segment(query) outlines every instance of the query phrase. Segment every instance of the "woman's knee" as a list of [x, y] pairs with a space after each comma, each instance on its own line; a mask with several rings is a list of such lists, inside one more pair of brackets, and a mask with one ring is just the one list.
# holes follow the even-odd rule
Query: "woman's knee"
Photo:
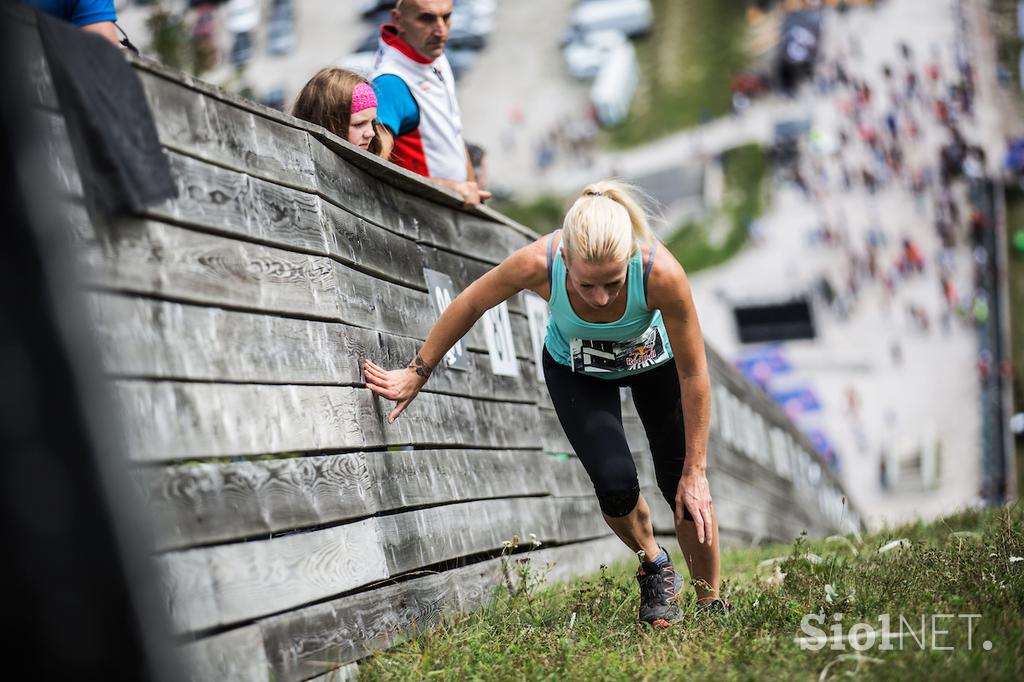
[[629, 488], [623, 488], [600, 490], [596, 491], [601, 510], [607, 516], [615, 518], [627, 516], [636, 508], [639, 498], [640, 491], [638, 482], [634, 482], [633, 486]]

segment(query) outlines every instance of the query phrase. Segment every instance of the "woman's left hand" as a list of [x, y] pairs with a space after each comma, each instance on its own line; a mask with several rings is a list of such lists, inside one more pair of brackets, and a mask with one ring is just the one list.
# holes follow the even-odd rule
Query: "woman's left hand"
[[696, 526], [698, 542], [711, 544], [713, 527], [712, 518], [712, 502], [709, 485], [706, 476], [703, 472], [684, 472], [679, 482], [676, 495], [675, 506], [676, 525], [678, 526], [683, 520], [684, 508], [689, 510]]

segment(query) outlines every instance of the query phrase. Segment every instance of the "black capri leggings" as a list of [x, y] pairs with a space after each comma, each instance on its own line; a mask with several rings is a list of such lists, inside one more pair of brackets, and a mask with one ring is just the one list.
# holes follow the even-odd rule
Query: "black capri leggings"
[[[633, 376], [608, 380], [573, 372], [570, 368], [560, 364], [544, 349], [543, 368], [548, 390], [562, 428], [593, 483], [602, 511], [610, 517], [626, 516], [635, 508], [640, 493], [637, 472], [623, 428], [619, 388], [624, 385], [631, 389], [633, 400], [642, 421], [652, 452], [658, 486], [669, 505], [675, 512], [675, 497], [685, 458], [685, 437], [679, 381], [675, 363], [671, 361]], [[684, 518], [692, 522], [693, 516], [684, 507]]]

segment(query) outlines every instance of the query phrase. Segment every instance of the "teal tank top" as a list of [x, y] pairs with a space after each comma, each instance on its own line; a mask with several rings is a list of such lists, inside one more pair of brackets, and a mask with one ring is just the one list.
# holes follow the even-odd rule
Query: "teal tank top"
[[545, 339], [545, 347], [554, 360], [579, 372], [605, 379], [615, 379], [649, 370], [672, 359], [673, 355], [660, 310], [648, 310], [645, 291], [645, 275], [649, 272], [656, 247], [652, 251], [646, 274], [644, 269], [639, 247], [630, 259], [626, 275], [627, 302], [623, 315], [616, 322], [594, 323], [581, 319], [572, 308], [566, 288], [567, 272], [559, 244], [558, 252], [552, 255], [550, 247], [548, 255], [551, 278], [548, 322]]

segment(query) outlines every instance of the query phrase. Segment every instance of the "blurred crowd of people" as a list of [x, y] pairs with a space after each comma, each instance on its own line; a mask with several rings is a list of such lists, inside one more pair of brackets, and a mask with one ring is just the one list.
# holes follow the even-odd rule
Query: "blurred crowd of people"
[[[981, 191], [987, 176], [985, 150], [968, 142], [975, 125], [976, 74], [962, 35], [954, 48], [953, 69], [944, 69], [941, 48], [936, 44], [927, 54], [917, 55], [905, 41], [895, 46], [896, 59], [882, 65], [880, 74], [864, 74], [862, 52], [852, 45], [847, 56], [820, 65], [814, 81], [817, 91], [834, 99], [839, 122], [830, 143], [828, 131], [811, 130], [810, 152], [795, 160], [788, 177], [819, 209], [819, 222], [808, 231], [808, 242], [843, 254], [841, 269], [823, 269], [817, 277], [816, 295], [840, 323], [849, 319], [866, 300], [877, 301], [903, 321], [889, 342], [890, 360], [895, 366], [904, 363], [906, 335], [950, 334], [956, 326], [975, 329], [980, 339], [990, 333], [995, 302], [993, 217]], [[868, 196], [867, 224], [854, 231], [841, 207], [830, 198], [860, 191]], [[983, 385], [997, 372], [1011, 372], [1010, 362], [994, 359], [990, 344], [978, 342], [977, 374]], [[916, 220], [882, 213], [880, 203], [894, 192], [906, 192], [913, 204]], [[930, 308], [920, 297], [920, 287], [906, 284], [931, 278], [941, 293], [941, 308]], [[853, 432], [864, 434], [856, 410], [850, 410]], [[884, 453], [880, 460], [880, 485], [888, 489]], [[866, 453], [870, 448], [865, 437], [857, 437], [858, 448]]]

